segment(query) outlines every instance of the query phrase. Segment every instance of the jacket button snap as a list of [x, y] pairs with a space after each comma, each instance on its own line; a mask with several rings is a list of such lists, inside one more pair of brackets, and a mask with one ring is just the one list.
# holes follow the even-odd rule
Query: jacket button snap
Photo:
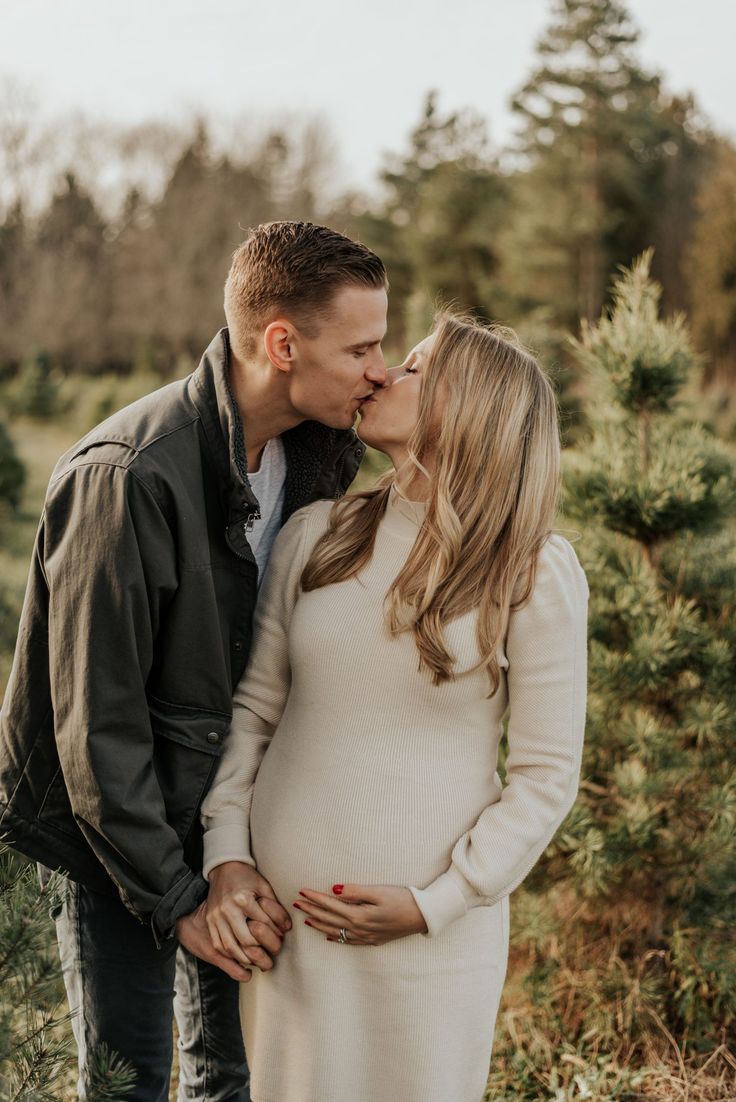
[[233, 645], [235, 651], [242, 651], [243, 647], [243, 645], [241, 641], [236, 641]]
[[219, 742], [219, 733], [212, 731], [207, 734], [206, 738], [209, 743], [215, 743]]
[[359, 447], [358, 446], [355, 450], [355, 455], [357, 458], [361, 458], [363, 454], [363, 449]]

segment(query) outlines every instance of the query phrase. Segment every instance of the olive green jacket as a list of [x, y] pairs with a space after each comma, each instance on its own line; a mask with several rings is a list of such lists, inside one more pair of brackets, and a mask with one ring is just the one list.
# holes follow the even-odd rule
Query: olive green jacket
[[[22, 853], [101, 891], [116, 892], [139, 920], [150, 923], [157, 941], [172, 935], [175, 919], [193, 909], [207, 893], [201, 874], [201, 835], [198, 812], [229, 730], [232, 693], [249, 655], [258, 570], [246, 534], [259, 506], [248, 482], [242, 422], [228, 385], [228, 330], [222, 330], [207, 349], [197, 370], [115, 414], [81, 440], [59, 461], [51, 478], [36, 541], [12, 671], [0, 720], [0, 837]], [[283, 522], [298, 508], [318, 498], [341, 496], [354, 477], [365, 449], [354, 434], [307, 421], [282, 435], [287, 463]]]

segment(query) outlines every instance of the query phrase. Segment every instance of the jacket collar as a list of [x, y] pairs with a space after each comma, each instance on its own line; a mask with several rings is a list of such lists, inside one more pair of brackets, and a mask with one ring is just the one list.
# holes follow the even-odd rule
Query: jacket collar
[[[246, 527], [250, 518], [258, 512], [258, 502], [247, 478], [247, 459], [242, 419], [229, 384], [230, 347], [227, 327], [218, 332], [204, 353], [200, 363], [190, 380], [190, 396], [200, 416], [210, 449], [226, 490], [228, 518], [228, 542], [241, 554], [251, 555], [244, 548]], [[287, 463], [284, 520], [297, 508], [318, 496], [316, 489], [325, 492], [326, 477], [334, 470], [335, 484], [327, 491], [334, 495], [344, 491], [341, 460], [345, 451], [350, 453], [350, 481], [362, 457], [364, 447], [352, 430], [336, 430], [314, 421], [305, 421], [284, 433], [282, 437]]]

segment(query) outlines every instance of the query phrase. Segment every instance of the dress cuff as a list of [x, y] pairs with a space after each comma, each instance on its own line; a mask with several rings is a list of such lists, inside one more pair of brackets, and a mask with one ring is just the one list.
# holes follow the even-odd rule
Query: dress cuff
[[469, 883], [453, 865], [425, 888], [421, 889], [410, 887], [413, 896], [426, 922], [428, 932], [423, 936], [434, 937], [441, 933], [449, 924], [466, 914], [469, 909], [483, 902], [483, 898], [477, 894]]
[[255, 867], [255, 863], [249, 851], [249, 831], [246, 823], [234, 822], [211, 828], [204, 833], [203, 840], [203, 866], [202, 875], [209, 882], [209, 874], [214, 867], [229, 861], [238, 861]]

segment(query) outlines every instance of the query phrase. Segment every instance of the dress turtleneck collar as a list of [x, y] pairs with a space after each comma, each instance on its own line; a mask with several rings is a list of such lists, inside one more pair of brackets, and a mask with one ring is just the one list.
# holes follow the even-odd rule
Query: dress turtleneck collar
[[382, 521], [382, 528], [393, 535], [414, 541], [426, 516], [428, 503], [409, 500], [398, 490], [394, 484], [391, 488], [385, 514]]

